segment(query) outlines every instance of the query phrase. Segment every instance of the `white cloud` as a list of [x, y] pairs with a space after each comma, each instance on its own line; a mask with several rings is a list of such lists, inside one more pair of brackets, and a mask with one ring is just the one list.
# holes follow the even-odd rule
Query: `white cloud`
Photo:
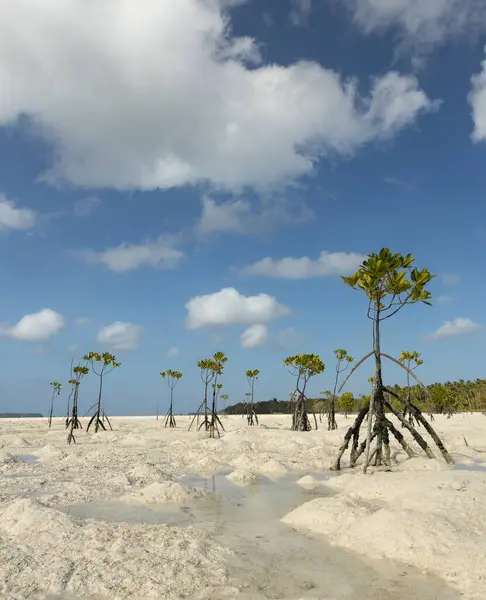
[[7, 198], [4, 194], [0, 193], [0, 231], [5, 230], [27, 230], [32, 228], [36, 225], [37, 219], [37, 215], [35, 211], [25, 208], [17, 208], [15, 203]]
[[460, 277], [455, 273], [441, 273], [440, 277], [444, 286], [451, 287], [458, 285], [460, 281]]
[[486, 59], [481, 64], [481, 70], [478, 74], [474, 75], [471, 79], [472, 88], [468, 98], [472, 109], [472, 116], [474, 127], [473, 132], [471, 137], [474, 142], [486, 141]]
[[262, 324], [290, 313], [289, 308], [278, 303], [275, 298], [263, 293], [253, 296], [245, 296], [241, 294], [234, 288], [225, 288], [215, 293], [193, 297], [184, 305], [188, 312], [186, 323], [187, 329], [197, 329], [213, 325], [252, 324]]
[[296, 26], [304, 26], [308, 24], [308, 23], [312, 8], [312, 0], [291, 0], [291, 6], [292, 6], [289, 18], [292, 24]]
[[85, 327], [91, 325], [92, 321], [93, 320], [87, 317], [79, 317], [75, 319], [75, 322], [78, 327]]
[[0, 325], [0, 335], [21, 341], [34, 342], [43, 342], [48, 340], [53, 336], [57, 334], [65, 327], [66, 323], [62, 315], [52, 309], [44, 308], [38, 312], [25, 315], [14, 326], [4, 325]]
[[445, 321], [434, 333], [430, 335], [430, 339], [437, 340], [453, 337], [464, 336], [470, 335], [476, 332], [482, 326], [468, 318], [459, 317], [451, 321]]
[[262, 188], [283, 184], [312, 171], [315, 163], [328, 153], [349, 155], [366, 143], [391, 136], [435, 107], [413, 77], [389, 72], [373, 81], [367, 98], [358, 94], [358, 81], [341, 79], [339, 73], [307, 60], [288, 65], [261, 64], [256, 40], [232, 35], [230, 16], [221, 8], [229, 3], [216, 0], [140, 0], [136, 2], [63, 0], [61, 10], [56, 0], [0, 0], [0, 86], [10, 92], [0, 96], [0, 126], [15, 124], [21, 115], [29, 117], [34, 132], [52, 144], [53, 166], [43, 178], [51, 183], [66, 181], [76, 186], [96, 188], [141, 189], [169, 188], [206, 181], [231, 191], [247, 185]]
[[289, 257], [278, 259], [267, 257], [255, 263], [244, 268], [241, 272], [246, 275], [257, 275], [275, 278], [294, 279], [303, 279], [336, 275], [346, 275], [357, 269], [366, 256], [357, 253], [335, 252], [322, 251], [317, 259], [314, 260], [306, 256], [297, 258]]
[[169, 348], [166, 353], [166, 358], [174, 358], [178, 356], [179, 354], [179, 348], [175, 347], [171, 347], [173, 348]]
[[111, 270], [118, 272], [124, 272], [138, 268], [143, 265], [148, 265], [156, 268], [167, 269], [175, 268], [183, 257], [183, 253], [173, 247], [173, 242], [165, 236], [161, 236], [155, 241], [142, 244], [124, 244], [99, 252], [92, 251], [92, 250], [81, 252], [80, 256], [88, 262], [93, 263], [103, 264]]
[[205, 196], [202, 202], [202, 215], [196, 227], [197, 233], [203, 236], [219, 232], [229, 232], [241, 234], [253, 234], [265, 232], [285, 222], [303, 222], [309, 220], [315, 213], [302, 201], [292, 204], [289, 200], [279, 199], [271, 201], [267, 199], [263, 201], [263, 206], [256, 210], [248, 200], [239, 198], [218, 203], [212, 198]]
[[266, 326], [262, 324], [255, 324], [247, 328], [241, 335], [241, 345], [243, 348], [250, 349], [258, 348], [264, 345], [267, 339], [268, 335], [268, 330]]
[[277, 344], [280, 348], [284, 349], [288, 349], [293, 348], [297, 346], [303, 342], [305, 338], [305, 332], [299, 331], [292, 327], [288, 327], [279, 332], [277, 339]]
[[453, 301], [455, 297], [450, 295], [444, 294], [437, 296], [436, 302], [439, 304], [447, 304]]
[[77, 217], [81, 217], [81, 218], [90, 216], [101, 204], [101, 200], [96, 196], [88, 196], [79, 200], [74, 203], [74, 213]]
[[486, 29], [486, 5], [484, 0], [342, 0], [353, 13], [356, 22], [367, 33], [385, 30], [389, 28], [398, 27], [401, 33], [401, 47], [412, 47], [416, 50], [425, 51], [456, 37], [465, 35], [469, 37]]
[[138, 349], [140, 342], [142, 326], [127, 322], [116, 321], [100, 329], [97, 336], [97, 342], [108, 345], [115, 350], [134, 350]]

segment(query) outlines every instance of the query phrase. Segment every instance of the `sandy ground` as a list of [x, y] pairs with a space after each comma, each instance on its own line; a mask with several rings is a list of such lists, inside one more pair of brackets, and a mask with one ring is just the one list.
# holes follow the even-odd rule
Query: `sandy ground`
[[154, 599], [285, 598], [289, 600], [394, 599], [485, 600], [486, 588], [486, 415], [437, 416], [434, 425], [457, 463], [453, 469], [440, 460], [431, 461], [418, 453], [412, 460], [399, 453], [391, 472], [371, 469], [365, 477], [359, 468], [336, 475], [327, 471], [351, 419], [340, 418], [338, 431], [291, 432], [289, 416], [262, 416], [259, 427], [248, 428], [240, 417], [223, 417], [227, 432], [218, 440], [210, 440], [203, 432], [187, 431], [189, 417], [177, 417], [177, 430], [166, 429], [154, 419], [112, 418], [114, 432], [78, 433], [78, 444], [68, 446], [62, 420], [56, 419], [50, 431], [44, 419], [0, 420], [0, 598], [20, 600], [89, 598], [93, 600]]

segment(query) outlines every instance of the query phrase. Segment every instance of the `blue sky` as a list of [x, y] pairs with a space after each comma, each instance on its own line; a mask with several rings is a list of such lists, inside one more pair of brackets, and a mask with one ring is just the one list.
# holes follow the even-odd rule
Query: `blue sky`
[[[474, 0], [415, 2], [292, 0], [180, 0], [176, 3], [66, 0], [63, 11], [47, 2], [0, 0], [0, 80], [7, 91], [0, 98], [0, 239], [3, 292], [0, 299], [2, 366], [0, 410], [47, 411], [51, 379], [67, 383], [70, 360], [91, 350], [112, 351], [123, 364], [106, 383], [106, 407], [109, 414], [153, 414], [157, 400], [164, 405], [169, 394], [158, 372], [171, 368], [184, 372], [175, 396], [178, 411], [189, 411], [199, 404], [202, 392], [196, 361], [222, 349], [229, 358], [222, 383], [232, 402], [242, 400], [247, 389], [244, 370], [258, 368], [257, 399], [287, 398], [294, 384], [281, 359], [299, 352], [317, 352], [327, 364], [326, 372], [309, 385], [312, 394], [332, 387], [335, 348], [345, 348], [357, 359], [371, 350], [371, 331], [364, 297], [344, 285], [339, 276], [351, 273], [363, 256], [384, 247], [416, 256], [417, 265], [437, 274], [431, 286], [434, 307], [410, 306], [383, 325], [383, 350], [397, 357], [404, 348], [422, 352], [421, 376], [425, 382], [483, 377], [482, 277], [485, 255], [486, 74], [485, 59], [486, 7]], [[347, 388], [356, 393], [367, 392], [371, 365], [357, 372]], [[80, 389], [82, 409], [93, 403], [96, 380], [88, 376]], [[386, 365], [385, 379], [402, 384], [405, 376]]]

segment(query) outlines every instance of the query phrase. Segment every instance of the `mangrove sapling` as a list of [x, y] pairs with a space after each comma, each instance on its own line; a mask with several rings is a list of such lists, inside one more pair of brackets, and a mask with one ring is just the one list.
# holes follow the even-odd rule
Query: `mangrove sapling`
[[247, 411], [246, 413], [247, 419], [248, 426], [259, 425], [258, 418], [254, 409], [254, 386], [260, 372], [257, 368], [254, 370], [247, 370], [245, 373], [249, 386], [250, 386], [249, 401], [247, 404]]
[[218, 439], [220, 436], [219, 425], [224, 432], [224, 427], [217, 413], [217, 401], [219, 393], [222, 387], [222, 383], [218, 383], [218, 377], [222, 375], [224, 368], [224, 366], [228, 359], [223, 352], [216, 352], [213, 357], [213, 370], [215, 374], [213, 388], [212, 402], [211, 409], [209, 429], [210, 438], [215, 438], [217, 433]]
[[323, 397], [318, 399], [315, 406], [319, 409], [319, 421], [322, 422], [322, 417], [329, 412], [329, 408], [331, 392], [330, 390], [326, 390], [318, 393]]
[[[87, 432], [94, 421], [96, 434], [100, 428], [107, 430], [104, 424], [105, 418], [111, 430], [113, 429], [102, 405], [103, 378], [121, 365], [121, 363], [116, 361], [116, 357], [108, 352], [101, 353], [91, 352], [83, 357], [84, 360], [91, 362], [93, 372], [99, 377], [99, 385], [98, 400], [90, 409], [95, 408], [95, 411], [88, 424]], [[100, 362], [99, 366], [94, 366]]]
[[[204, 359], [197, 362], [197, 366], [199, 367], [201, 380], [204, 385], [204, 398], [193, 418], [189, 426], [190, 431], [195, 419], [197, 430], [204, 426], [205, 430], [208, 431], [210, 422], [209, 420], [208, 393], [208, 387], [215, 377], [214, 364], [214, 359]], [[199, 419], [202, 413], [203, 420], [200, 426]]]
[[72, 407], [72, 411], [67, 421], [67, 427], [69, 430], [67, 441], [69, 445], [72, 442], [77, 443], [74, 434], [74, 430], [82, 429], [82, 425], [78, 417], [79, 386], [83, 377], [89, 373], [89, 368], [86, 366], [81, 366], [79, 364], [71, 370], [72, 376], [68, 383], [72, 386], [71, 395], [73, 396]]
[[[374, 465], [391, 466], [389, 432], [396, 438], [408, 456], [412, 455], [412, 450], [401, 434], [385, 414], [385, 407], [402, 422], [423, 449], [429, 447], [414, 427], [385, 400], [385, 392], [390, 393], [409, 409], [415, 420], [420, 422], [435, 442], [447, 463], [453, 463], [452, 459], [437, 435], [416, 406], [385, 387], [382, 378], [382, 357], [389, 359], [410, 373], [412, 377], [419, 381], [415, 374], [397, 360], [381, 352], [380, 337], [380, 323], [394, 315], [406, 305], [420, 303], [430, 305], [431, 294], [425, 289], [433, 277], [427, 269], [419, 270], [412, 266], [415, 259], [409, 254], [405, 256], [399, 253], [393, 254], [385, 247], [378, 253], [370, 254], [357, 271], [349, 277], [342, 277], [345, 284], [366, 294], [368, 305], [367, 315], [373, 325], [373, 350], [360, 360], [349, 373], [341, 385], [339, 392], [356, 369], [370, 356], [375, 357], [375, 371], [373, 389], [370, 402], [361, 409], [352, 427], [347, 431], [332, 470], [340, 470], [340, 461], [353, 437], [350, 455], [350, 466], [354, 467], [358, 458], [367, 448], [367, 459], [364, 465], [364, 472], [374, 456]], [[371, 440], [367, 440], [365, 446], [358, 447], [360, 427], [368, 414], [370, 428], [374, 418], [374, 424], [372, 428], [371, 439], [376, 439], [376, 448], [370, 453]], [[433, 457], [432, 453], [426, 452], [427, 456]]]
[[176, 428], [176, 423], [175, 419], [173, 415], [173, 393], [174, 389], [178, 382], [182, 377], [182, 373], [178, 371], [168, 369], [166, 372], [161, 372], [160, 374], [164, 379], [166, 378], [168, 386], [170, 390], [170, 402], [168, 411], [165, 417], [164, 424], [165, 427]]
[[333, 392], [331, 396], [328, 414], [328, 430], [333, 430], [337, 429], [337, 424], [335, 416], [335, 410], [336, 392], [338, 385], [340, 374], [346, 371], [350, 364], [354, 361], [353, 357], [348, 355], [346, 349], [335, 349], [334, 353], [337, 359], [334, 388]]
[[[408, 368], [408, 371], [406, 372], [407, 380], [407, 404], [404, 406], [402, 416], [406, 418], [408, 412], [408, 418], [411, 425], [413, 426], [414, 424], [413, 414], [410, 412], [408, 407], [411, 403], [411, 395], [410, 376], [410, 372], [414, 370], [424, 362], [420, 358], [421, 354], [416, 351], [411, 352], [404, 350], [401, 354], [398, 360]], [[418, 421], [417, 425], [421, 424]], [[404, 427], [403, 422], [401, 427]]]
[[353, 394], [350, 392], [344, 392], [339, 398], [339, 403], [340, 409], [344, 412], [345, 418], [348, 418], [348, 413], [352, 412], [355, 404], [355, 400]]
[[229, 400], [229, 395], [227, 394], [223, 394], [220, 396], [223, 401], [224, 411], [222, 412], [226, 412], [227, 404], [228, 398]]
[[[296, 388], [293, 393], [292, 428], [293, 431], [309, 431], [312, 429], [306, 408], [306, 402], [307, 398], [305, 394], [307, 384], [310, 378], [321, 373], [325, 370], [325, 365], [318, 355], [312, 354], [296, 354], [298, 355], [288, 357], [283, 361], [284, 365], [288, 367], [291, 374], [297, 377]], [[316, 428], [318, 422], [315, 418]]]
[[50, 382], [50, 384], [52, 388], [52, 393], [49, 414], [48, 423], [48, 427], [51, 428], [52, 424], [53, 413], [54, 401], [56, 395], [59, 396], [61, 392], [62, 386], [62, 384], [56, 381]]

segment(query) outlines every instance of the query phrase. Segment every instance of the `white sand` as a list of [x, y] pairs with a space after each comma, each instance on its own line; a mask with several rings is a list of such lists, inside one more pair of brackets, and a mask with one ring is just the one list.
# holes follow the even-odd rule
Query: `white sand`
[[[79, 519], [63, 512], [66, 505], [115, 500], [146, 507], [176, 503], [190, 507], [208, 498], [208, 490], [176, 481], [178, 477], [190, 473], [210, 475], [221, 471], [228, 475], [228, 485], [238, 484], [242, 491], [258, 484], [258, 473], [275, 481], [289, 472], [296, 472], [295, 488], [311, 490], [315, 497], [283, 516], [282, 521], [295, 529], [325, 536], [329, 542], [370, 559], [392, 559], [442, 578], [459, 597], [469, 600], [486, 599], [486, 415], [456, 415], [451, 419], [437, 416], [434, 424], [458, 464], [482, 470], [453, 470], [442, 462], [419, 457], [409, 460], [401, 453], [391, 472], [375, 472], [363, 477], [360, 469], [327, 478], [328, 469], [351, 419], [338, 418], [340, 429], [331, 433], [323, 429], [306, 433], [290, 432], [288, 416], [262, 416], [262, 427], [248, 428], [240, 417], [224, 417], [227, 433], [219, 440], [209, 440], [203, 432], [187, 432], [189, 417], [177, 417], [177, 430], [164, 429], [161, 421], [113, 417], [114, 432], [77, 433], [77, 444], [68, 446], [61, 418], [48, 431], [45, 419], [0, 420], [0, 597], [11, 600], [73, 598], [150, 600], [164, 598], [255, 598], [278, 597], [261, 592], [245, 593], [244, 585], [229, 579], [227, 569], [233, 551], [198, 527], [118, 523]], [[328, 598], [308, 591], [285, 598]], [[18, 460], [21, 455], [38, 457], [35, 462]], [[354, 598], [343, 591], [331, 598]]]

